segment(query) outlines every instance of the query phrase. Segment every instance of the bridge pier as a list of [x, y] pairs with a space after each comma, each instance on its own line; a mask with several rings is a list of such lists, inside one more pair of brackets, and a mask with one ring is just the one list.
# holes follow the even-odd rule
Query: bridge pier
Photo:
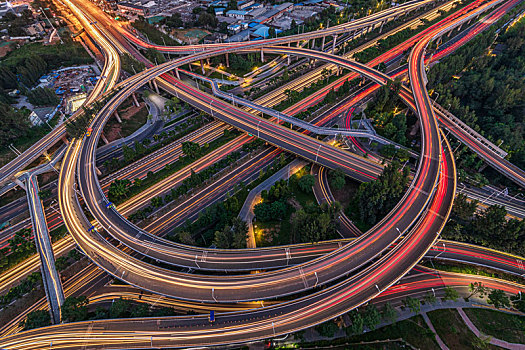
[[335, 51], [337, 39], [338, 35], [336, 33], [333, 37], [332, 52], [332, 54], [335, 54]]
[[442, 41], [442, 37], [441, 36], [437, 38], [436, 42], [436, 46], [439, 47]]
[[65, 135], [64, 136], [63, 135], [61, 139], [67, 146], [69, 143], [69, 141]]
[[322, 42], [321, 46], [320, 51], [323, 51], [325, 45], [325, 41], [326, 37], [324, 35], [322, 38]]
[[122, 123], [122, 121], [119, 115], [117, 110], [115, 110], [114, 115], [118, 122], [121, 123]]
[[134, 102], [137, 107], [141, 106], [140, 105], [140, 103], [139, 103], [135, 93], [133, 93], [132, 96]]
[[153, 79], [153, 83], [156, 93], [159, 94], [160, 94], [160, 92], [158, 86], [155, 79], [154, 81]]
[[229, 62], [229, 55], [227, 52], [225, 55], [226, 63], [226, 67], [230, 67]]
[[381, 35], [383, 27], [386, 22], [385, 20], [383, 23], [382, 21], [379, 32]]
[[288, 53], [287, 57], [287, 61], [288, 67], [291, 63], [291, 57]]
[[179, 79], [181, 79], [180, 76], [179, 69], [177, 68], [175, 68], [175, 71], [177, 79], [181, 80]]
[[101, 136], [101, 138], [105, 144], [109, 144], [109, 142], [104, 133], [102, 133]]
[[202, 75], [205, 75], [204, 62], [203, 58], [202, 60], [201, 58], [200, 62]]
[[14, 176], [13, 182], [15, 183], [21, 188], [25, 191], [27, 191], [27, 189], [25, 185], [22, 181], [15, 177]]

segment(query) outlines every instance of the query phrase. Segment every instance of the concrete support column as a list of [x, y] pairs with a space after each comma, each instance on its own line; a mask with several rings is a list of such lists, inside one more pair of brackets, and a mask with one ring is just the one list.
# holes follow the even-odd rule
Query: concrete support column
[[229, 64], [229, 54], [227, 53], [225, 54], [226, 60], [226, 67], [227, 67], [231, 66]]
[[179, 79], [181, 79], [180, 76], [179, 69], [177, 68], [175, 68], [175, 71], [177, 79], [181, 80]]
[[[138, 101], [135, 93], [133, 93], [132, 96], [134, 102], [137, 108], [138, 106], [139, 108], [140, 104]], [[151, 84], [150, 85], [151, 87]]]
[[101, 138], [105, 144], [109, 144], [109, 142], [104, 133], [102, 133], [101, 136]]
[[264, 52], [262, 47], [261, 46], [260, 52], [261, 62], [264, 62]]
[[190, 64], [188, 64], [190, 72], [193, 72], [192, 66], [191, 62]]
[[291, 63], [291, 56], [289, 55], [287, 55], [287, 61], [288, 67]]
[[325, 45], [325, 41], [326, 37], [324, 36], [323, 35], [322, 42], [321, 46], [320, 51], [323, 51]]
[[333, 54], [335, 54], [335, 50], [336, 46], [337, 38], [338, 35], [336, 33], [333, 37], [332, 53]]
[[25, 191], [27, 191], [27, 189], [24, 183], [17, 178], [15, 177], [13, 180], [14, 184], [15, 183], [21, 188]]
[[152, 91], [153, 89], [153, 85], [151, 79], [148, 83], [149, 86]]
[[157, 84], [155, 80], [153, 80], [153, 84], [155, 88], [156, 93], [159, 94], [160, 94], [160, 92]]
[[296, 45], [296, 47], [300, 47], [300, 41], [298, 41]]
[[382, 21], [380, 28], [379, 33], [383, 33], [382, 32], [383, 27], [386, 22], [385, 20], [383, 23]]
[[101, 176], [102, 174], [102, 173], [98, 167], [95, 167], [95, 170], [98, 176]]
[[66, 136], [62, 136], [61, 140], [67, 145], [69, 144], [69, 141]]
[[118, 122], [121, 123], [122, 123], [122, 121], [117, 111], [118, 110], [115, 110], [114, 115]]
[[202, 60], [201, 58], [200, 62], [202, 75], [205, 75], [204, 62], [203, 58]]

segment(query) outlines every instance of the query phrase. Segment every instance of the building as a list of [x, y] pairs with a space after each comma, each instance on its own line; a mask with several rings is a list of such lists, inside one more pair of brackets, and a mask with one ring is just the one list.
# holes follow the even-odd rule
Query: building
[[32, 24], [25, 27], [24, 30], [28, 35], [33, 36], [41, 35], [45, 34], [45, 30], [41, 23], [39, 22]]
[[271, 10], [267, 11], [262, 15], [255, 19], [260, 23], [264, 23], [280, 17], [285, 13], [291, 10], [293, 6], [293, 3], [287, 2], [284, 3], [279, 5], [274, 6]]
[[10, 5], [7, 1], [1, 1], [0, 4], [0, 18], [3, 18], [8, 12], [12, 12], [13, 11]]
[[243, 10], [250, 6], [254, 4], [255, 1], [253, 0], [242, 0], [237, 2], [237, 7], [239, 10]]
[[146, 17], [149, 14], [149, 12], [148, 8], [141, 5], [136, 5], [132, 3], [126, 2], [121, 2], [117, 4], [118, 10], [123, 14], [129, 14]]
[[203, 43], [206, 44], [211, 44], [223, 42], [228, 38], [227, 34], [216, 32], [211, 34], [210, 34], [204, 38]]
[[215, 8], [214, 7], [214, 11], [216, 16], [221, 15], [223, 15], [226, 8], [222, 7], [218, 8], [219, 7]]
[[227, 30], [231, 33], [235, 34], [240, 32], [241, 30], [241, 25], [239, 24], [231, 24], [227, 26]]
[[259, 7], [261, 8], [255, 8], [251, 10], [246, 14], [245, 19], [248, 20], [252, 20], [262, 15], [266, 12], [266, 9], [263, 7]]
[[41, 125], [45, 122], [46, 122], [53, 117], [55, 109], [54, 107], [45, 107], [41, 108], [37, 108], [33, 110], [29, 116], [30, 123], [34, 126]]
[[243, 10], [230, 10], [226, 12], [226, 16], [242, 20], [244, 20], [248, 12]]

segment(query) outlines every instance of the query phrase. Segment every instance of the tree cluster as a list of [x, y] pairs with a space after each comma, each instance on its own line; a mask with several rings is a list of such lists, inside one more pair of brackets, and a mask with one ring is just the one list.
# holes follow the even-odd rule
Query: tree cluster
[[[507, 148], [511, 154], [510, 160], [520, 167], [525, 167], [525, 143], [524, 139], [525, 121], [523, 106], [525, 102], [525, 42], [523, 38], [525, 34], [525, 24], [522, 20], [500, 34], [493, 44], [495, 28], [480, 35], [470, 44], [463, 47], [437, 65], [433, 66], [429, 76], [429, 85], [435, 88], [440, 94], [440, 101], [443, 106], [448, 107], [459, 118], [498, 144], [500, 140], [504, 140], [503, 147]], [[487, 54], [487, 49], [490, 45], [494, 50], [495, 55]], [[460, 79], [450, 79], [455, 75]]]
[[300, 209], [293, 214], [290, 218], [292, 239], [293, 242], [313, 243], [325, 240], [332, 239], [337, 237], [337, 231], [339, 223], [338, 217], [342, 206], [337, 202], [334, 202], [330, 205], [324, 203], [320, 206], [313, 205]]
[[60, 98], [58, 97], [53, 89], [45, 87], [39, 87], [28, 91], [27, 94], [28, 100], [31, 104], [39, 106], [56, 106], [60, 102]]
[[464, 195], [459, 194], [456, 198], [453, 208], [452, 217], [447, 224], [443, 232], [443, 237], [449, 239], [477, 244], [496, 249], [520, 255], [525, 255], [525, 222], [514, 219], [507, 220], [506, 217], [507, 212], [503, 206], [494, 205], [479, 213], [475, 212], [477, 204], [476, 200], [469, 203]]
[[231, 220], [231, 224], [226, 226], [221, 230], [215, 232], [215, 236], [213, 242], [218, 248], [228, 249], [235, 248], [246, 248], [246, 243], [248, 231], [248, 227], [246, 223], [241, 218], [236, 217]]
[[355, 195], [353, 203], [349, 206], [348, 215], [357, 219], [360, 223], [366, 227], [370, 227], [377, 223], [379, 219], [385, 216], [398, 202], [406, 190], [409, 179], [409, 168], [405, 166], [401, 172], [399, 163], [394, 161], [384, 169], [382, 173], [377, 180], [367, 183], [361, 183]]

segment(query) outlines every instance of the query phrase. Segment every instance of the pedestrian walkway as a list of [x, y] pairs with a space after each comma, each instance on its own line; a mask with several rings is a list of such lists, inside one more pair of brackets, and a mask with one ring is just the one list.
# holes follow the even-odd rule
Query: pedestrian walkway
[[436, 331], [431, 321], [426, 313], [422, 313], [421, 315], [429, 328], [435, 335], [436, 340], [439, 346], [442, 350], [449, 350], [449, 349], [439, 336]]
[[255, 236], [252, 223], [254, 216], [253, 208], [261, 199], [260, 193], [264, 190], [268, 190], [277, 182], [283, 179], [286, 179], [297, 172], [307, 164], [307, 162], [301, 159], [295, 159], [285, 167], [281, 169], [250, 191], [239, 213], [239, 217], [248, 224], [247, 248], [256, 248]]
[[[506, 342], [506, 341], [491, 337], [490, 344], [501, 347], [506, 349], [517, 350], [525, 350], [525, 344], [521, 344]], [[480, 332], [478, 328], [474, 325], [470, 319], [463, 310], [463, 309], [458, 307], [457, 310], [465, 323], [470, 330], [479, 338], [484, 339], [488, 336]]]

